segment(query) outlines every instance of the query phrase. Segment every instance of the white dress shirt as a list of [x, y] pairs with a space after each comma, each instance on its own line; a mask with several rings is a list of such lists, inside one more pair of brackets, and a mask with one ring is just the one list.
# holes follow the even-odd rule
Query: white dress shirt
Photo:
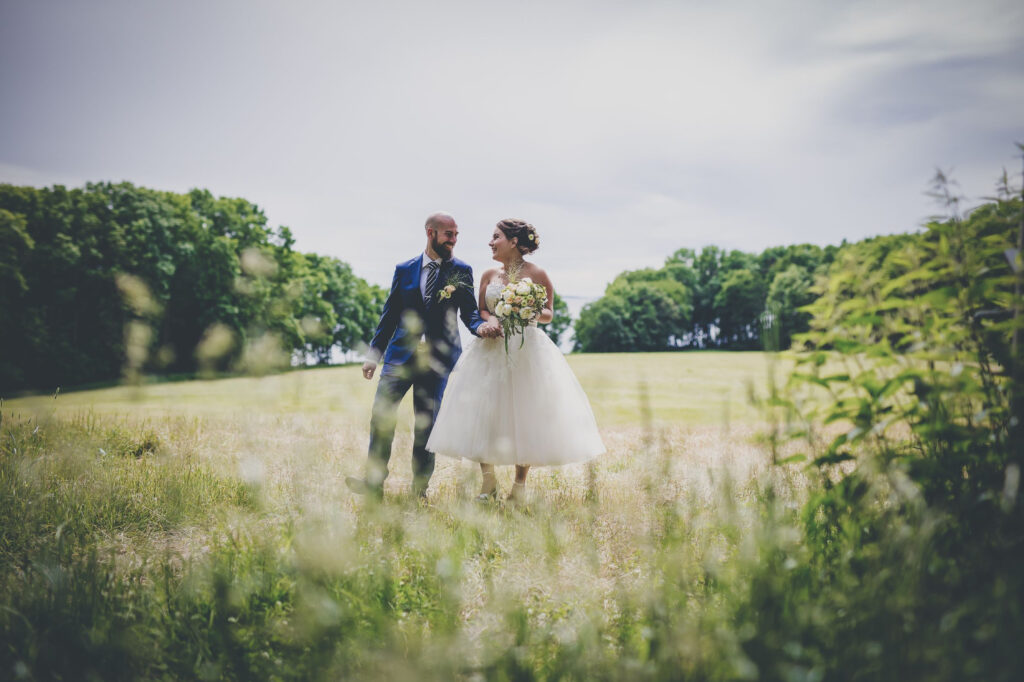
[[438, 267], [438, 278], [439, 276], [439, 269], [443, 262], [441, 258], [432, 261], [428, 255], [424, 252], [422, 256], [420, 283], [421, 294], [422, 298], [426, 298], [427, 293], [426, 288], [429, 271], [427, 265], [431, 262], [437, 263]]

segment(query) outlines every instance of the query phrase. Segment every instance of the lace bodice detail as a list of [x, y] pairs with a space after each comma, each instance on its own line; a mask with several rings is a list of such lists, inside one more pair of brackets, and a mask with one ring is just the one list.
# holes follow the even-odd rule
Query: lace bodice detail
[[494, 314], [494, 310], [504, 286], [500, 281], [493, 281], [486, 287], [485, 297], [486, 309], [492, 314]]
[[[487, 310], [493, 315], [495, 310], [496, 305], [504, 288], [505, 284], [498, 279], [486, 285], [485, 300]], [[537, 327], [537, 320], [530, 322], [530, 326]]]

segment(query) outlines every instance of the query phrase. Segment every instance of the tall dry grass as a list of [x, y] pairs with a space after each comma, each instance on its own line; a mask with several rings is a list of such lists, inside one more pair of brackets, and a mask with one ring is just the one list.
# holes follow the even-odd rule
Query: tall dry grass
[[[330, 393], [316, 373], [217, 382], [173, 384], [22, 401], [4, 407], [2, 466], [4, 653], [0, 664], [13, 674], [40, 677], [85, 673], [108, 677], [296, 678], [350, 676], [382, 678], [622, 677], [634, 669], [662, 678], [671, 665], [695, 673], [750, 670], [735, 634], [724, 635], [729, 609], [708, 586], [756, 555], [765, 486], [771, 481], [791, 509], [801, 501], [803, 481], [772, 467], [754, 424], [674, 423], [662, 416], [677, 406], [639, 386], [646, 402], [633, 409], [640, 418], [624, 419], [621, 405], [594, 404], [616, 415], [601, 430], [609, 452], [593, 464], [534, 470], [528, 505], [478, 505], [473, 499], [479, 476], [475, 463], [439, 459], [426, 505], [410, 498], [411, 414], [403, 410], [384, 505], [373, 505], [347, 492], [343, 476], [361, 471], [368, 443], [366, 389], [346, 375], [352, 368], [332, 373], [349, 395], [332, 402], [352, 409], [288, 409]], [[610, 356], [598, 382], [632, 383], [640, 372], [635, 362], [626, 375]], [[498, 480], [507, 491], [512, 473], [505, 470]], [[231, 394], [244, 409], [231, 409]]]

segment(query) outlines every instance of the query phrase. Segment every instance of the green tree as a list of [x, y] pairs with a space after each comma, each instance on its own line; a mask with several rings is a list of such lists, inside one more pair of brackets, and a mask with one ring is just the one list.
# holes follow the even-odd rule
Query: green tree
[[[641, 270], [622, 272], [606, 289], [606, 293], [615, 293], [628, 290], [632, 285], [641, 284], [647, 284], [662, 291], [688, 314], [692, 309], [691, 297], [690, 292], [685, 285], [675, 278], [669, 270], [664, 268], [660, 269], [647, 268]], [[677, 336], [685, 330], [676, 330]]]
[[637, 283], [620, 283], [602, 298], [584, 307], [575, 327], [576, 348], [586, 352], [665, 351], [676, 347], [680, 344], [676, 335], [688, 325], [687, 312], [659, 283], [641, 282]]
[[133, 371], [193, 371], [199, 367], [196, 348], [216, 330], [220, 334], [216, 362], [205, 356], [204, 366], [228, 370], [238, 362], [249, 343], [268, 333], [280, 341], [282, 351], [327, 360], [333, 346], [345, 351], [369, 340], [380, 307], [381, 291], [356, 278], [344, 262], [296, 252], [290, 228], [271, 228], [259, 207], [243, 199], [216, 198], [203, 189], [183, 195], [137, 187], [129, 183], [89, 183], [83, 188], [69, 190], [59, 185], [44, 190], [0, 184], [0, 314], [4, 327], [0, 342], [0, 389], [43, 388], [115, 379], [130, 365]]
[[553, 316], [551, 322], [540, 326], [555, 344], [559, 345], [564, 334], [572, 324], [572, 320], [569, 311], [568, 305], [559, 295], [556, 290], [554, 294], [553, 307]]
[[5, 291], [21, 294], [27, 290], [28, 285], [24, 274], [22, 265], [29, 251], [34, 248], [34, 242], [28, 233], [25, 219], [23, 215], [13, 213], [4, 209], [0, 209], [0, 283]]
[[767, 293], [768, 309], [775, 318], [772, 322], [778, 330], [778, 341], [780, 350], [790, 347], [793, 335], [805, 332], [809, 329], [810, 314], [800, 309], [816, 300], [816, 295], [812, 290], [814, 282], [812, 272], [792, 263], [786, 269], [778, 272], [772, 280]]
[[585, 352], [621, 352], [635, 349], [635, 331], [629, 324], [630, 313], [627, 302], [620, 296], [604, 296], [599, 299], [584, 306], [574, 326], [576, 349]]
[[759, 273], [749, 269], [742, 268], [729, 271], [724, 278], [714, 300], [714, 308], [718, 311], [719, 345], [735, 348], [758, 348], [760, 343], [761, 317], [765, 308], [766, 287]]
[[306, 254], [309, 269], [302, 313], [303, 326], [307, 332], [305, 352], [319, 364], [328, 364], [334, 347], [342, 351], [354, 350], [367, 341], [373, 334], [386, 293], [383, 289], [369, 284], [354, 275], [349, 265], [335, 258]]
[[14, 331], [25, 328], [23, 299], [28, 290], [29, 282], [24, 269], [35, 244], [28, 232], [25, 216], [0, 208], [0, 320], [5, 328], [0, 334], [0, 385], [6, 380], [16, 384], [24, 381], [24, 369], [18, 359], [18, 341]]
[[717, 334], [719, 320], [719, 312], [715, 305], [715, 299], [721, 287], [721, 272], [727, 253], [717, 246], [706, 246], [699, 253], [689, 248], [680, 248], [666, 260], [665, 271], [674, 279], [687, 288], [690, 293], [691, 314], [687, 345], [694, 348], [705, 348], [717, 346], [720, 340]]

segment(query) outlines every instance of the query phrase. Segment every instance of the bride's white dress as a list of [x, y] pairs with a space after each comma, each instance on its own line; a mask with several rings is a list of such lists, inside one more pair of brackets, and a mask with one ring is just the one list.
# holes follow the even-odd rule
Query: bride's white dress
[[[430, 452], [500, 465], [558, 465], [589, 460], [605, 452], [588, 399], [562, 353], [543, 331], [533, 325], [525, 328], [523, 336], [510, 337], [507, 356], [503, 338], [476, 338], [467, 347], [450, 375], [439, 412], [426, 447]], [[503, 286], [499, 282], [487, 286], [485, 297], [487, 308], [492, 313]]]

